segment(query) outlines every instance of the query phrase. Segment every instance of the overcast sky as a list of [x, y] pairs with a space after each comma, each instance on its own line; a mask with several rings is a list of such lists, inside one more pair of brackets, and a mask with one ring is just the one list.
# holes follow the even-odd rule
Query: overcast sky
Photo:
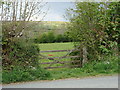
[[49, 8], [49, 10], [45, 18], [44, 17], [44, 21], [66, 21], [66, 20], [63, 15], [65, 15], [66, 9], [74, 7], [74, 3], [68, 2], [48, 2], [46, 6], [44, 7]]

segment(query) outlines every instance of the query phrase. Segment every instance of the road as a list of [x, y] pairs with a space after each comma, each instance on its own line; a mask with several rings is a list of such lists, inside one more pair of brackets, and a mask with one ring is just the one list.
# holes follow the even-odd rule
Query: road
[[6, 84], [1, 87], [6, 88], [118, 88], [118, 76], [116, 75], [112, 76], [108, 76], [94, 77], [90, 77], [79, 79], [80, 78], [74, 79], [66, 79], [62, 80], [46, 81], [38, 81], [28, 82], [20, 83], [10, 84]]

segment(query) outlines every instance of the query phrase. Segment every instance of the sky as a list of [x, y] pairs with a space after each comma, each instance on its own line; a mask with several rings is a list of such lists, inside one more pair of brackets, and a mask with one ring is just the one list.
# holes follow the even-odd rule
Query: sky
[[[38, 14], [40, 13], [34, 15], [33, 17], [32, 15], [30, 20], [35, 21], [42, 21], [40, 20], [47, 21], [67, 21], [65, 17], [63, 17], [67, 14], [65, 14], [67, 9], [72, 8], [74, 8], [74, 2], [69, 2], [66, 0], [63, 1], [65, 2], [62, 2], [59, 0], [61, 2], [49, 2], [46, 4], [45, 5], [46, 2], [44, 1], [40, 4], [45, 6], [42, 8], [42, 12], [45, 12], [45, 13], [42, 14], [43, 13]], [[42, 19], [44, 15], [46, 13], [46, 10], [47, 12], [47, 13], [45, 17], [43, 18], [45, 19]], [[17, 14], [19, 17], [20, 12], [19, 14], [19, 11], [18, 9]], [[19, 4], [18, 8], [19, 10], [20, 9], [20, 1]], [[24, 9], [24, 5], [23, 3], [23, 7]], [[39, 9], [39, 7], [37, 7], [38, 9]], [[11, 15], [11, 13], [8, 14]], [[0, 10], [1, 12], [1, 7]], [[12, 12], [12, 7], [11, 10]], [[40, 6], [40, 10], [41, 8]]]
[[46, 8], [50, 8], [49, 9], [46, 16], [45, 15], [44, 21], [67, 21], [64, 16], [66, 11], [66, 9], [71, 8], [75, 7], [74, 6], [74, 3], [68, 2], [48, 2], [46, 6]]

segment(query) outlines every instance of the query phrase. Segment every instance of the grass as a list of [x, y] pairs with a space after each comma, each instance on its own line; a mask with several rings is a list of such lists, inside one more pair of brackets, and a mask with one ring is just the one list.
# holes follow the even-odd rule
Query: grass
[[[112, 56], [106, 56], [103, 58], [105, 59], [98, 62], [94, 61], [86, 64], [84, 67], [80, 68], [66, 68], [54, 69], [50, 69], [49, 71], [52, 75], [52, 77], [48, 79], [52, 80], [61, 79], [74, 77], [79, 78], [90, 76], [106, 75], [108, 75], [117, 74], [118, 72], [118, 62], [119, 58]], [[45, 44], [39, 44], [39, 46], [41, 50], [41, 51], [46, 50], [57, 50], [72, 49], [73, 47], [73, 43], [49, 43]], [[50, 53], [43, 53], [44, 55], [53, 54], [55, 58], [56, 55], [57, 56], [61, 56], [65, 54], [67, 52], [55, 53], [57, 52], [54, 52]], [[52, 62], [49, 60], [41, 60], [41, 62]], [[56, 64], [52, 66], [58, 66], [56, 65], [60, 66], [60, 64]], [[63, 59], [63, 61], [67, 60], [71, 60], [69, 59]], [[43, 67], [45, 66], [44, 64]]]
[[[72, 42], [67, 42], [69, 43], [51, 43], [39, 44], [40, 49], [41, 51], [54, 50], [69, 50], [73, 49], [73, 45], [74, 46]], [[50, 54], [54, 55], [49, 57], [57, 57], [65, 55], [65, 54], [69, 52], [47, 52], [43, 53], [40, 53], [47, 56]]]
[[109, 58], [109, 63], [106, 63], [106, 61], [98, 61], [100, 62], [93, 61], [88, 63], [83, 66], [85, 67], [79, 68], [70, 68], [72, 69], [68, 68], [69, 69], [65, 68], [64, 68], [60, 70], [53, 70], [49, 71], [52, 75], [53, 76], [49, 79], [54, 80], [58, 79], [73, 78], [80, 78], [92, 76], [102, 76], [118, 74], [118, 62], [119, 58], [115, 57], [111, 56], [113, 57], [109, 57], [110, 59]]
[[[69, 43], [51, 43], [43, 44], [39, 44], [40, 49], [41, 51], [54, 50], [69, 50], [73, 49], [73, 43], [71, 42], [67, 42]], [[54, 55], [53, 56], [53, 57], [57, 57], [65, 55], [67, 52], [45, 52], [47, 53], [42, 53], [43, 55], [47, 55], [48, 56], [50, 54]]]
[[51, 77], [50, 72], [47, 71], [39, 67], [34, 69], [25, 69], [22, 67], [17, 67], [17, 66], [11, 71], [3, 71], [2, 74], [2, 83], [10, 83], [21, 82], [26, 81], [41, 80], [45, 80], [50, 77]]
[[74, 45], [73, 44], [72, 42], [68, 42], [66, 43], [49, 43], [39, 44], [40, 49], [41, 51], [44, 50], [63, 50], [72, 49]]
[[[3, 83], [11, 83], [27, 81], [31, 81], [46, 80], [55, 80], [59, 79], [74, 78], [81, 78], [94, 76], [98, 76], [118, 74], [118, 61], [120, 60], [119, 57], [113, 56], [105, 56], [103, 60], [97, 61], [93, 61], [85, 64], [84, 67], [80, 68], [69, 68], [53, 69], [46, 70], [42, 69], [42, 68], [46, 66], [39, 65], [42, 67], [35, 69], [31, 69], [26, 70], [21, 67], [21, 68], [16, 66], [12, 72], [10, 72], [4, 71], [2, 74], [3, 79]], [[39, 44], [40, 49], [43, 50], [57, 50], [72, 49], [73, 47], [73, 43], [50, 43], [46, 44]], [[61, 52], [61, 54], [59, 54], [55, 52], [51, 54], [54, 54], [54, 56], [58, 56], [66, 54], [64, 53], [66, 52]], [[49, 61], [50, 63], [50, 60], [40, 59], [40, 62], [47, 62]], [[47, 55], [50, 53], [45, 53], [45, 55]], [[65, 60], [71, 60], [69, 59], [62, 59]], [[57, 66], [57, 64], [53, 65], [56, 66]], [[59, 63], [58, 65], [60, 65]]]
[[[51, 43], [39, 44], [40, 49], [41, 51], [54, 50], [69, 50], [73, 49], [73, 45], [74, 46], [72, 42], [68, 42], [66, 43]], [[45, 53], [40, 53], [43, 55], [50, 57], [59, 57], [63, 56], [69, 52], [47, 52]], [[40, 61], [41, 63], [46, 62], [53, 62], [53, 60], [40, 59]], [[59, 61], [68, 61], [72, 59], [69, 58], [64, 58], [66, 59], [62, 59]], [[54, 66], [60, 66], [63, 64], [53, 64], [55, 65], [51, 65]], [[45, 67], [50, 66], [48, 65], [42, 65], [40, 66]], [[48, 55], [53, 55], [51, 56]], [[56, 59], [55, 58], [55, 60], [56, 60]]]
[[96, 72], [88, 73], [82, 71], [82, 69], [78, 68], [74, 68], [70, 69], [64, 69], [55, 71], [53, 70], [48, 72], [50, 72], [52, 77], [48, 79], [51, 80], [56, 80], [60, 79], [73, 78], [81, 78], [93, 76], [103, 76], [112, 75], [116, 74], [114, 75], [118, 74], [115, 72], [101, 73]]

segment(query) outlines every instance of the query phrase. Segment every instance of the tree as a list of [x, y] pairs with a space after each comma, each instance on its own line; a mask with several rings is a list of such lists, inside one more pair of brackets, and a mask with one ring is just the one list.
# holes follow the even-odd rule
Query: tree
[[47, 36], [48, 40], [47, 38], [48, 43], [54, 43], [55, 41], [55, 37], [54, 32], [48, 32]]
[[[92, 60], [96, 58], [96, 59], [100, 59], [102, 57], [99, 55], [110, 53], [110, 48], [108, 47], [112, 44], [109, 43], [110, 37], [111, 36], [107, 33], [113, 34], [113, 35], [112, 39], [118, 37], [119, 34], [115, 32], [119, 32], [118, 28], [116, 27], [119, 27], [118, 20], [117, 22], [119, 15], [118, 16], [119, 12], [118, 14], [119, 6], [117, 1], [116, 4], [114, 4], [111, 2], [77, 2], [76, 5], [76, 9], [69, 9], [67, 14], [69, 21], [70, 19], [70, 24], [68, 26], [68, 31], [69, 37], [73, 38], [74, 42], [75, 42], [84, 50], [82, 51], [83, 57], [83, 63], [87, 61], [87, 58]], [[112, 20], [115, 19], [114, 26], [115, 27], [109, 28], [111, 27], [110, 23], [112, 24], [110, 19], [112, 18]], [[91, 58], [91, 56], [93, 57], [95, 58]], [[117, 14], [112, 14], [115, 13]], [[112, 6], [109, 6], [110, 5]], [[109, 32], [106, 32], [107, 31]]]
[[104, 32], [107, 32], [108, 36], [108, 40], [111, 44], [111, 46], [115, 46], [113, 45], [116, 44], [118, 45], [118, 47], [114, 47], [114, 49], [119, 49], [120, 52], [120, 2], [113, 2], [111, 3], [110, 3], [108, 7], [110, 9], [107, 11], [108, 17], [109, 18], [105, 21], [107, 21], [106, 24], [107, 22], [106, 27], [106, 31]]
[[48, 39], [48, 38], [46, 33], [43, 33], [40, 38], [40, 43], [47, 43]]
[[[16, 2], [2, 2], [0, 10], [2, 11], [0, 11], [1, 13], [1, 21], [3, 22], [10, 21], [8, 22], [14, 24], [12, 25], [10, 30], [8, 31], [11, 36], [16, 37], [20, 37], [23, 33], [24, 30], [29, 27], [30, 28], [31, 26], [30, 25], [28, 26], [27, 27], [25, 23], [28, 21], [30, 21], [34, 19], [35, 20], [37, 19], [39, 15], [43, 14], [43, 18], [42, 16], [40, 20], [42, 20], [46, 14], [45, 12], [42, 12], [42, 10], [46, 3], [38, 2], [30, 2], [26, 0], [24, 2], [20, 1], [20, 2], [17, 0], [14, 1]], [[17, 31], [18, 29], [19, 27], [19, 31]], [[19, 20], [19, 24], [18, 22]]]
[[[77, 42], [78, 46], [79, 44], [82, 49], [83, 47], [83, 63], [86, 62], [87, 62], [87, 55], [88, 57], [87, 52], [90, 50], [86, 50], [89, 48], [87, 47], [91, 48], [92, 52], [93, 50], [95, 54], [96, 53], [97, 56], [98, 54], [97, 55], [98, 51], [97, 53], [96, 43], [98, 42], [95, 42], [97, 38], [98, 39], [102, 39], [102, 35], [101, 37], [102, 31], [100, 31], [100, 28], [102, 27], [97, 27], [98, 25], [96, 24], [98, 17], [99, 19], [98, 12], [100, 16], [102, 12], [100, 12], [101, 10], [99, 6], [101, 4], [97, 3], [83, 2], [79, 2], [77, 3], [76, 4], [76, 10], [72, 9], [69, 11], [73, 14], [68, 13], [68, 15], [72, 15], [71, 17], [69, 16], [71, 18], [69, 18], [71, 23], [70, 24], [68, 28], [69, 30], [68, 32], [70, 37], [73, 38], [74, 42]], [[99, 32], [100, 34], [97, 33]]]
[[[2, 62], [5, 67], [14, 65], [15, 63], [17, 64], [22, 61], [22, 57], [18, 57], [15, 53], [19, 53], [19, 49], [21, 47], [26, 48], [26, 54], [25, 51], [20, 51], [21, 52], [20, 55], [21, 55], [27, 59], [30, 64], [33, 59], [32, 58], [32, 57], [36, 57], [36, 58], [38, 57], [34, 55], [37, 55], [38, 51], [37, 47], [31, 43], [32, 44], [26, 44], [28, 43], [28, 39], [23, 37], [23, 32], [33, 26], [31, 25], [33, 24], [29, 24], [28, 25], [29, 21], [37, 19], [37, 17], [43, 13], [43, 15], [40, 20], [42, 20], [46, 14], [46, 13], [42, 11], [42, 10], [46, 3], [40, 2], [30, 2], [26, 0], [24, 2], [16, 0], [13, 2], [1, 2], [0, 10], [2, 25], [3, 36], [2, 37], [2, 44], [3, 50], [2, 54], [3, 62]], [[28, 58], [26, 55], [29, 50], [31, 54], [31, 58]], [[25, 41], [24, 44], [21, 44], [20, 41], [23, 41], [21, 40]], [[33, 53], [31, 53], [30, 49], [33, 50]], [[13, 55], [13, 57], [11, 58], [9, 57]], [[23, 60], [24, 64], [26, 63]], [[17, 62], [18, 59], [18, 63], [16, 63]], [[16, 60], [16, 62], [14, 61]]]
[[56, 37], [56, 42], [63, 42], [64, 39], [62, 34], [58, 34]]

